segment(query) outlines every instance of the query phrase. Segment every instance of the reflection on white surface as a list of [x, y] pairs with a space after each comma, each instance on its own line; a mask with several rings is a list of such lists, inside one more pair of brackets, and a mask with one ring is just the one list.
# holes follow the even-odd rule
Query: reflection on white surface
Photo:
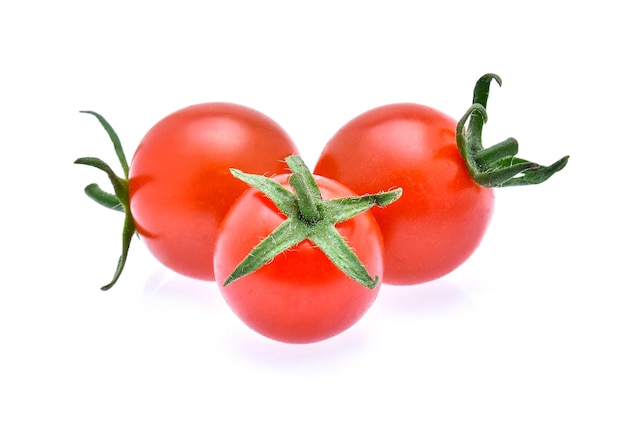
[[217, 288], [214, 281], [204, 281], [190, 278], [180, 275], [159, 265], [156, 270], [147, 278], [143, 290], [143, 297], [146, 302], [153, 303], [161, 303], [165, 306], [176, 307], [184, 307], [200, 311], [215, 307], [224, 306]]
[[219, 342], [223, 342], [230, 356], [257, 366], [282, 372], [290, 370], [300, 372], [307, 368], [306, 373], [310, 373], [316, 368], [322, 368], [335, 367], [365, 354], [376, 340], [376, 334], [367, 332], [368, 326], [358, 321], [354, 326], [335, 337], [311, 344], [287, 344], [266, 338], [241, 325], [237, 330], [224, 331]]
[[367, 343], [375, 340], [375, 334], [366, 332], [365, 325], [358, 323], [341, 334], [324, 341], [304, 345], [283, 343], [264, 337], [246, 326], [228, 307], [227, 303], [222, 299], [218, 288], [213, 281], [202, 281], [181, 276], [160, 266], [147, 278], [143, 289], [142, 297], [145, 303], [158, 308], [161, 312], [170, 314], [181, 309], [187, 312], [197, 312], [212, 319], [218, 316], [222, 326], [219, 338], [212, 340], [228, 349], [229, 353], [251, 362], [270, 367], [296, 366], [340, 360], [342, 356], [351, 355], [367, 348]]
[[[316, 368], [325, 369], [344, 365], [349, 362], [357, 362], [378, 348], [388, 338], [403, 328], [418, 324], [414, 329], [416, 333], [428, 326], [424, 322], [439, 320], [453, 326], [455, 317], [473, 315], [474, 306], [468, 295], [456, 285], [445, 278], [434, 282], [412, 286], [383, 286], [375, 303], [360, 321], [346, 331], [332, 338], [311, 344], [286, 344], [264, 337], [246, 326], [229, 308], [223, 300], [215, 283], [187, 278], [159, 266], [146, 280], [142, 294], [145, 303], [154, 307], [157, 313], [174, 316], [183, 311], [184, 316], [197, 313], [205, 321], [207, 341], [233, 359], [252, 366], [284, 372], [289, 370], [310, 374]], [[195, 320], [184, 324], [202, 328], [203, 322]], [[438, 348], [436, 344], [431, 344], [429, 348]]]
[[460, 288], [444, 277], [439, 280], [412, 286], [401, 286], [383, 285], [377, 301], [377, 307], [387, 313], [400, 316], [405, 315], [420, 317], [429, 317], [444, 316], [473, 308], [473, 304], [469, 296]]

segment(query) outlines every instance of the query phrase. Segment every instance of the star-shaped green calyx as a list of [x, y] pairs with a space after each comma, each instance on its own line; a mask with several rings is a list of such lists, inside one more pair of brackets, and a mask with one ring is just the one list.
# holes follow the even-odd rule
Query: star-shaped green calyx
[[292, 173], [288, 181], [294, 192], [290, 191], [275, 180], [264, 176], [248, 174], [232, 168], [231, 173], [236, 177], [257, 189], [274, 202], [287, 219], [253, 249], [234, 270], [224, 283], [225, 286], [248, 274], [252, 273], [270, 261], [279, 254], [307, 239], [317, 245], [333, 263], [349, 277], [364, 286], [371, 289], [375, 288], [379, 282], [379, 276], [371, 277], [363, 264], [336, 229], [335, 224], [345, 221], [375, 206], [383, 207], [397, 200], [403, 192], [400, 188], [376, 194], [346, 197], [328, 200], [323, 200], [318, 186], [313, 176], [300, 157], [293, 155], [285, 159]]

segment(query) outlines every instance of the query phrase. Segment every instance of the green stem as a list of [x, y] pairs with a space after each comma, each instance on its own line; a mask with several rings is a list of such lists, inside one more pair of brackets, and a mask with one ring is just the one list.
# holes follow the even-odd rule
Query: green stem
[[293, 174], [289, 179], [289, 183], [293, 188], [296, 194], [297, 201], [302, 219], [307, 223], [313, 225], [317, 223], [321, 218], [319, 207], [322, 201], [315, 197], [314, 192], [312, 192], [301, 174]]
[[92, 111], [81, 111], [81, 113], [90, 114], [96, 117], [105, 130], [109, 136], [112, 142], [117, 156], [123, 171], [124, 177], [128, 180], [129, 172], [129, 166], [120, 140], [117, 134], [109, 123], [108, 123], [104, 117], [97, 113]]
[[488, 148], [483, 148], [482, 130], [488, 119], [486, 108], [491, 81], [495, 80], [500, 86], [503, 82], [497, 74], [486, 74], [478, 80], [474, 89], [473, 103], [457, 124], [456, 135], [457, 145], [461, 154], [465, 161], [470, 175], [477, 184], [487, 187], [496, 187], [517, 186], [542, 183], [566, 166], [569, 156], [565, 156], [549, 166], [543, 166], [527, 160], [516, 157], [519, 147], [517, 140], [509, 138]]
[[297, 230], [297, 223], [293, 220], [286, 220], [268, 236], [261, 241], [250, 254], [245, 258], [229, 276], [225, 281], [224, 286], [246, 275], [255, 271], [270, 261], [279, 254], [292, 247], [294, 243], [298, 243], [307, 238], [304, 233], [294, 238], [294, 234]]
[[97, 113], [89, 111], [84, 111], [80, 113], [86, 113], [95, 116], [108, 134], [114, 146], [115, 152], [123, 172], [123, 177], [118, 176], [107, 163], [97, 158], [89, 157], [78, 158], [75, 162], [77, 164], [91, 166], [104, 172], [108, 177], [113, 188], [114, 194], [102, 190], [99, 185], [94, 183], [90, 184], [85, 187], [85, 192], [87, 196], [99, 204], [110, 209], [125, 212], [125, 217], [122, 232], [122, 251], [117, 264], [115, 272], [111, 281], [100, 289], [105, 290], [110, 289], [119, 279], [125, 266], [131, 242], [133, 237], [136, 232], [136, 228], [131, 213], [128, 186], [128, 181], [129, 167], [119, 138], [111, 126], [102, 116]]
[[321, 248], [330, 261], [352, 279], [369, 289], [373, 289], [379, 284], [379, 277], [377, 274], [373, 279], [369, 274], [367, 270], [351, 248], [347, 245], [345, 241], [333, 225], [330, 225], [324, 230], [317, 231], [311, 234], [309, 238], [317, 245]]
[[99, 204], [110, 209], [118, 211], [125, 212], [124, 207], [120, 201], [117, 195], [107, 192], [101, 189], [98, 184], [93, 183], [86, 186], [84, 190], [87, 196]]
[[318, 186], [314, 178], [300, 157], [296, 156], [289, 156], [286, 161], [292, 173], [288, 181], [295, 193], [290, 192], [272, 179], [258, 175], [250, 175], [234, 169], [230, 171], [233, 175], [261, 191], [276, 204], [279, 209], [287, 216], [286, 220], [267, 237], [258, 244], [238, 265], [224, 282], [225, 286], [259, 269], [279, 254], [307, 239], [316, 244], [333, 263], [349, 277], [369, 289], [375, 288], [379, 282], [378, 275], [372, 278], [365, 267], [336, 229], [335, 225], [371, 208], [375, 205], [383, 207], [398, 199], [401, 194], [401, 189], [376, 194], [327, 200], [323, 200]]

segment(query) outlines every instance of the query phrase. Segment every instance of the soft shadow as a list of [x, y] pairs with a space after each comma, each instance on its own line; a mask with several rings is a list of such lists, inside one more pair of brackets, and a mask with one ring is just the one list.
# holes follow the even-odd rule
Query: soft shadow
[[474, 308], [474, 304], [466, 292], [450, 280], [444, 279], [429, 282], [416, 285], [406, 286], [384, 285], [381, 289], [375, 305], [381, 312], [398, 315], [408, 315], [426, 317], [442, 316]]
[[183, 276], [164, 268], [161, 268], [154, 271], [146, 281], [143, 290], [143, 296], [145, 301], [152, 303], [166, 303], [170, 306], [181, 306], [187, 309], [202, 310], [210, 309], [213, 307], [222, 307], [221, 299], [215, 282], [198, 280]]
[[279, 342], [265, 337], [248, 328], [242, 323], [236, 330], [224, 331], [223, 336], [223, 343], [230, 354], [238, 356], [250, 363], [268, 368], [273, 368], [283, 370], [302, 370], [310, 373], [312, 368], [325, 369], [334, 368], [344, 362], [355, 360], [361, 354], [368, 350], [368, 345], [375, 341], [376, 334], [371, 332], [364, 318], [347, 330], [329, 339], [309, 344], [291, 344]]
[[355, 359], [359, 355], [359, 351], [365, 351], [368, 344], [375, 340], [376, 334], [368, 323], [367, 314], [349, 329], [329, 339], [309, 344], [288, 344], [267, 338], [250, 329], [231, 312], [221, 296], [215, 282], [196, 280], [179, 275], [161, 267], [150, 275], [143, 288], [143, 298], [146, 303], [162, 308], [183, 310], [194, 313], [210, 314], [214, 324], [218, 327], [216, 334], [221, 338], [218, 342], [229, 355], [236, 356], [252, 364], [267, 368], [301, 370], [310, 373], [312, 367], [322, 369], [332, 368], [343, 362]]

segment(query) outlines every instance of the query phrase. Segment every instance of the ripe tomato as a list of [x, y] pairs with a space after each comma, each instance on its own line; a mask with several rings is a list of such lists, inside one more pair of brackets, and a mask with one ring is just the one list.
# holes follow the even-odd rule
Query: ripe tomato
[[399, 200], [385, 208], [372, 210], [383, 234], [385, 261], [385, 283], [405, 285], [429, 281], [447, 274], [466, 260], [479, 245], [491, 218], [494, 204], [493, 190], [480, 186], [472, 180], [455, 141], [456, 121], [435, 109], [415, 104], [391, 104], [368, 111], [350, 121], [335, 134], [325, 147], [313, 173], [334, 179], [357, 192], [374, 192], [391, 187], [402, 187], [403, 195]]
[[297, 148], [284, 130], [268, 117], [250, 108], [230, 103], [206, 103], [188, 107], [170, 114], [149, 130], [139, 145], [131, 163], [129, 175], [129, 189], [130, 207], [137, 231], [153, 255], [167, 267], [181, 274], [199, 279], [214, 280], [213, 251], [219, 225], [236, 198], [248, 188], [246, 184], [232, 177], [228, 168], [235, 167], [250, 172], [274, 174], [283, 173], [286, 167], [283, 161], [286, 156], [297, 153]]
[[[244, 193], [235, 203], [223, 221], [217, 240], [214, 257], [215, 276], [221, 293], [235, 314], [252, 329], [272, 339], [290, 343], [307, 343], [319, 341], [343, 332], [357, 322], [369, 308], [377, 296], [380, 284], [370, 289], [352, 280], [330, 261], [320, 248], [307, 239], [274, 257], [270, 262], [230, 284], [223, 286], [229, 275], [260, 241], [265, 238], [287, 219], [272, 201], [257, 189], [252, 188]], [[370, 275], [383, 275], [382, 239], [377, 223], [368, 211], [335, 225], [335, 227], [364, 265]], [[354, 195], [351, 190], [332, 180], [321, 177], [314, 177], [324, 200]], [[273, 179], [292, 191], [288, 182], [288, 175], [278, 175]]]

